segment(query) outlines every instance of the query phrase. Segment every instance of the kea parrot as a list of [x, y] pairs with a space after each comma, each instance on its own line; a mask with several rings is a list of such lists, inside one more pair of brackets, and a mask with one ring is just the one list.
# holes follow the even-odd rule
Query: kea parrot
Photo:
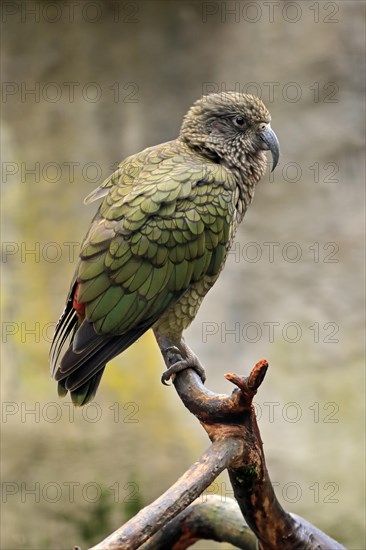
[[56, 327], [50, 352], [51, 371], [58, 384], [58, 392], [63, 398], [69, 391], [74, 405], [82, 406], [93, 399], [108, 361], [124, 351], [149, 329], [153, 329], [158, 344], [163, 339], [179, 352], [181, 359], [165, 371], [162, 378], [164, 382], [184, 368], [194, 368], [204, 380], [204, 370], [198, 359], [183, 340], [182, 333], [194, 319], [205, 295], [215, 283], [223, 267], [237, 228], [253, 198], [256, 185], [263, 175], [267, 165], [265, 151], [271, 151], [274, 170], [279, 158], [279, 142], [270, 124], [270, 113], [258, 97], [234, 92], [205, 95], [193, 104], [185, 116], [177, 139], [148, 148], [125, 159], [114, 173], [85, 199], [86, 204], [103, 199], [81, 247], [78, 263], [63, 313]]

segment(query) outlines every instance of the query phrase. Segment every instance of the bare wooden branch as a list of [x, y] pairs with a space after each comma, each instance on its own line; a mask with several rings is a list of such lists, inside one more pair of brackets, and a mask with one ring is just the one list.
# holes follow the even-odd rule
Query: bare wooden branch
[[253, 429], [250, 435], [255, 435], [255, 442], [246, 445], [242, 457], [242, 466], [236, 464], [235, 468], [229, 468], [228, 470], [235, 497], [246, 521], [258, 538], [259, 544], [259, 549], [264, 550], [345, 550], [343, 546], [302, 518], [288, 513], [283, 509], [276, 497], [266, 468], [262, 444], [255, 418], [254, 412], [251, 417], [253, 422]]
[[[294, 550], [299, 548], [309, 550], [344, 550], [344, 547], [311, 524], [298, 516], [293, 516], [284, 510], [276, 497], [266, 466], [262, 443], [254, 409], [253, 399], [265, 377], [268, 367], [267, 361], [263, 360], [257, 363], [248, 377], [240, 377], [234, 374], [227, 374], [226, 378], [238, 387], [230, 396], [213, 394], [204, 387], [199, 377], [191, 368], [176, 375], [173, 383], [184, 404], [198, 419], [212, 441], [219, 441], [228, 438], [233, 439], [238, 438], [242, 443], [242, 453], [239, 459], [234, 459], [228, 469], [235, 496], [246, 521], [258, 538], [260, 548], [264, 550]], [[179, 356], [173, 358], [162, 351], [168, 367], [167, 357], [171, 362], [180, 360]]]
[[257, 539], [251, 530], [246, 526], [240, 509], [236, 501], [230, 498], [224, 500], [217, 495], [204, 495], [195, 501], [141, 546], [141, 550], [165, 550], [174, 546], [174, 550], [184, 550], [199, 540], [203, 539], [229, 543], [243, 550], [257, 550]]
[[178, 481], [149, 506], [144, 508], [133, 518], [90, 550], [130, 550], [138, 548], [151, 536], [182, 511], [202, 493], [214, 480], [241, 452], [239, 441], [228, 440], [215, 442], [208, 450], [203, 453], [198, 461], [194, 463]]
[[[205, 388], [196, 372], [191, 369], [187, 369], [175, 375], [173, 383], [183, 403], [199, 420], [213, 443], [201, 457], [175, 484], [153, 503], [139, 512], [136, 516], [91, 550], [133, 550], [145, 543], [144, 548], [160, 548], [151, 544], [159, 543], [161, 548], [169, 547], [170, 538], [178, 537], [175, 549], [187, 548], [198, 536], [200, 526], [201, 534], [223, 536], [223, 522], [207, 522], [203, 525], [197, 518], [208, 517], [197, 504], [197, 513], [193, 507], [185, 510], [223, 470], [227, 468], [238, 505], [247, 523], [257, 538], [259, 550], [345, 550], [344, 547], [298, 516], [291, 515], [284, 510], [277, 499], [267, 471], [261, 438], [254, 410], [253, 399], [264, 378], [269, 365], [264, 359], [256, 365], [248, 377], [240, 377], [234, 374], [227, 374], [226, 378], [237, 386], [230, 396], [213, 393]], [[157, 336], [167, 367], [182, 359], [179, 355], [172, 355], [170, 342]], [[183, 521], [185, 530], [176, 526]]]

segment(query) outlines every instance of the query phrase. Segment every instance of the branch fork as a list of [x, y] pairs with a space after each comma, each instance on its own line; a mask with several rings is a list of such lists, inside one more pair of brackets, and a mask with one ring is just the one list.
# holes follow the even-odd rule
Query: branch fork
[[[184, 405], [198, 419], [213, 443], [175, 484], [150, 505], [144, 508], [134, 517], [90, 550], [133, 550], [138, 548], [157, 550], [175, 546], [173, 550], [183, 550], [200, 538], [209, 538], [221, 541], [228, 541], [240, 548], [247, 550], [344, 550], [343, 546], [300, 517], [290, 514], [283, 509], [277, 499], [267, 471], [262, 443], [254, 409], [253, 400], [266, 375], [268, 364], [266, 360], [259, 361], [246, 378], [232, 373], [225, 374], [225, 378], [236, 386], [231, 395], [217, 394], [205, 388], [199, 375], [191, 367], [174, 375], [173, 384]], [[236, 501], [229, 499], [219, 505], [216, 498], [208, 498], [204, 503], [199, 497], [221, 472], [227, 468]], [[176, 361], [182, 361], [180, 354], [172, 355], [170, 343], [159, 337], [158, 341], [168, 369]], [[225, 527], [228, 523], [226, 517], [233, 518], [229, 532]]]

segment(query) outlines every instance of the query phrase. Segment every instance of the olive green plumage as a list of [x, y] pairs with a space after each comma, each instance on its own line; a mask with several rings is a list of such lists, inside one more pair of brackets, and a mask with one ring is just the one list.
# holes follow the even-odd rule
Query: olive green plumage
[[[66, 307], [57, 328], [52, 348], [52, 366], [62, 396], [69, 390], [75, 404], [86, 404], [94, 395], [106, 362], [125, 349], [151, 326], [167, 336], [179, 347], [182, 342], [182, 332], [192, 321], [204, 296], [214, 283], [222, 268], [236, 229], [252, 199], [255, 185], [265, 170], [264, 150], [271, 149], [276, 163], [278, 156], [278, 143], [269, 125], [270, 115], [260, 100], [251, 96], [229, 93], [211, 96], [196, 103], [186, 116], [178, 139], [145, 150], [124, 160], [116, 172], [86, 199], [87, 203], [103, 198], [102, 203], [82, 244], [79, 261]], [[58, 358], [69, 333], [72, 337], [71, 344], [58, 366]]]
[[186, 289], [206, 275], [216, 275], [220, 270], [229, 238], [231, 222], [234, 214], [233, 196], [235, 192], [235, 179], [229, 171], [219, 165], [205, 163], [182, 142], [172, 142], [164, 146], [153, 148], [142, 154], [131, 157], [123, 162], [118, 170], [119, 178], [105, 182], [112, 186], [101, 207], [100, 213], [94, 221], [81, 249], [77, 278], [80, 283], [78, 301], [86, 304], [86, 316], [98, 333], [119, 334], [134, 326], [142, 318], [159, 315]]

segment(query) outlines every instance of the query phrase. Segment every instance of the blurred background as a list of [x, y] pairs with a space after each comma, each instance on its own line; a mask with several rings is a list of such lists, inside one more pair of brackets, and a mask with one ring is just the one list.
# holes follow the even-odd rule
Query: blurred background
[[[184, 113], [204, 93], [234, 90], [260, 95], [272, 113], [272, 125], [281, 142], [281, 161], [274, 174], [266, 174], [238, 233], [224, 272], [185, 337], [206, 368], [208, 388], [223, 393], [233, 390], [223, 376], [227, 372], [248, 373], [258, 359], [266, 358], [271, 365], [256, 402], [268, 468], [280, 501], [288, 511], [298, 513], [349, 548], [364, 550], [364, 233], [364, 87], [365, 3], [353, 0], [329, 2], [207, 2], [150, 0], [118, 2], [2, 2], [2, 285], [2, 549], [48, 550], [93, 545], [166, 490], [210, 444], [198, 421], [185, 410], [173, 389], [161, 386], [162, 359], [150, 332], [107, 368], [95, 401], [81, 410], [57, 398], [56, 384], [49, 376], [48, 351], [55, 323], [63, 308], [80, 245], [97, 205], [83, 206], [83, 199], [128, 155], [177, 136]], [[225, 474], [208, 490], [225, 498], [233, 496]], [[196, 548], [222, 548], [211, 542], [201, 542]]]

